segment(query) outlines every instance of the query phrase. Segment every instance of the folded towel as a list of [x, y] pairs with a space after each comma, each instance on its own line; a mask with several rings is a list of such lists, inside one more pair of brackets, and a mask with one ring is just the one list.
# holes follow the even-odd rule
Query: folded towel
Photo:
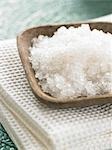
[[[13, 116], [15, 115], [11, 113], [1, 101], [0, 103], [0, 109], [1, 107], [0, 113], [2, 121], [2, 122], [4, 126], [7, 130], [9, 134], [13, 140], [15, 142], [17, 147], [19, 148], [17, 149], [28, 150], [44, 150], [46, 149], [44, 145], [30, 133], [30, 131], [23, 125], [21, 121], [17, 119], [17, 117]], [[97, 139], [97, 142], [100, 138], [100, 142], [102, 142], [106, 145], [109, 144], [109, 140], [111, 136], [112, 138], [112, 133], [104, 133], [106, 134], [95, 136], [94, 138], [94, 136], [90, 139], [88, 140], [83, 140], [83, 142], [87, 142], [84, 144], [88, 144], [87, 145], [91, 143], [91, 141], [92, 139], [92, 142], [96, 142]], [[98, 142], [96, 143], [100, 144]], [[82, 144], [83, 143], [79, 144], [82, 145]], [[109, 148], [108, 145], [107, 148]], [[80, 148], [77, 149], [80, 150]], [[102, 146], [102, 143], [100, 143], [101, 144]]]
[[[20, 120], [16, 119], [18, 118], [14, 116], [15, 115], [11, 113], [1, 101], [0, 100], [0, 109], [1, 107], [0, 111], [1, 121], [3, 124], [8, 133], [12, 139], [15, 143], [18, 149], [19, 150], [46, 150], [45, 146], [37, 139], [33, 136], [27, 128], [22, 124]], [[0, 99], [1, 100], [1, 97]]]
[[[92, 149], [97, 150], [112, 149], [112, 144], [111, 135], [107, 133], [112, 132], [112, 104], [98, 105], [82, 108], [76, 108], [58, 109], [54, 107], [49, 107], [41, 102], [35, 97], [30, 88], [25, 75], [18, 53], [15, 40], [9, 40], [5, 41], [1, 41], [0, 44], [0, 94], [2, 97], [2, 102], [23, 122], [26, 127], [30, 129], [32, 133], [44, 143], [48, 149], [63, 150], [67, 149], [68, 150], [74, 150]], [[105, 135], [109, 135], [108, 139], [105, 143], [100, 135]]]

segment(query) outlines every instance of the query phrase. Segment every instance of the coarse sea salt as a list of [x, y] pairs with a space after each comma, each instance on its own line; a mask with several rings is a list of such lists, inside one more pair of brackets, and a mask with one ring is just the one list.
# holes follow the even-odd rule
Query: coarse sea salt
[[72, 27], [67, 28], [63, 26], [56, 31], [52, 37], [45, 36], [41, 35], [39, 37], [32, 40], [32, 44], [33, 46], [29, 48], [30, 52], [30, 60], [33, 68], [35, 72], [35, 77], [39, 79], [39, 84], [44, 92], [49, 94], [54, 97], [57, 97], [61, 99], [72, 98], [87, 96], [92, 96], [99, 95], [108, 94], [112, 93], [112, 34], [101, 31], [95, 29], [91, 32], [89, 25], [82, 24], [82, 26], [77, 28]]

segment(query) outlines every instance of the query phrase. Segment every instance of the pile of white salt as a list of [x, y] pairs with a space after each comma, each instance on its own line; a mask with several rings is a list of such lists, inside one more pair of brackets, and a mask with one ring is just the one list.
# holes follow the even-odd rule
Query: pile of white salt
[[80, 96], [91, 96], [107, 94], [112, 93], [112, 35], [109, 33], [104, 33], [103, 31], [99, 31], [95, 29], [92, 31], [90, 30], [89, 25], [82, 25], [81, 27], [75, 28], [71, 26], [67, 29], [65, 26], [61, 27], [56, 31], [52, 37], [45, 36], [41, 35], [37, 38], [33, 38], [33, 45], [30, 49], [30, 58], [32, 66], [35, 71], [35, 77], [39, 79], [39, 83], [43, 91], [55, 97], [62, 98], [62, 99], [79, 97]]

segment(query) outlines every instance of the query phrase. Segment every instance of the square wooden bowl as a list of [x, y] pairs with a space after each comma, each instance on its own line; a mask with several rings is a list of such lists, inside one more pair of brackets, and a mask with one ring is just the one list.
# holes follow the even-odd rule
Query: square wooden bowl
[[82, 24], [89, 24], [92, 31], [92, 29], [104, 30], [102, 31], [107, 32], [108, 32], [112, 33], [112, 23], [102, 22], [96, 22], [94, 23], [81, 23], [71, 24], [53, 25], [49, 25], [36, 27], [28, 29], [23, 32], [18, 36], [17, 37], [17, 45], [21, 60], [28, 80], [32, 90], [36, 97], [43, 102], [48, 104], [49, 105], [56, 105], [60, 107], [64, 107], [83, 106], [87, 106], [95, 104], [102, 104], [110, 102], [112, 103], [112, 94], [100, 95], [99, 95], [92, 97], [81, 97], [70, 100], [71, 99], [64, 100], [64, 99], [60, 101], [58, 98], [55, 98], [46, 93], [44, 93], [38, 83], [38, 79], [35, 78], [35, 74], [31, 64], [29, 60], [29, 47], [31, 47], [31, 41], [34, 37], [38, 37], [40, 35], [46, 35], [50, 37], [51, 37], [58, 28], [62, 26], [68, 27], [73, 26], [76, 28], [80, 26]]

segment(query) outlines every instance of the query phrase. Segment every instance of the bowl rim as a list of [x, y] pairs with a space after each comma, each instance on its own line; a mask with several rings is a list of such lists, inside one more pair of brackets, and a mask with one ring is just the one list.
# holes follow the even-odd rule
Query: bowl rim
[[[92, 96], [88, 97], [82, 97], [70, 99], [69, 100], [67, 99], [64, 100], [64, 99], [55, 98], [51, 96], [50, 96], [46, 93], [43, 92], [41, 88], [38, 84], [38, 80], [36, 79], [34, 75], [34, 71], [29, 60], [29, 53], [27, 48], [27, 51], [24, 44], [23, 44], [25, 37], [26, 34], [31, 32], [31, 34], [33, 30], [38, 30], [44, 28], [52, 28], [54, 27], [59, 28], [61, 26], [80, 26], [82, 24], [89, 24], [90, 26], [93, 25], [102, 25], [106, 24], [108, 27], [108, 25], [112, 27], [112, 23], [108, 22], [92, 22], [89, 21], [85, 22], [80, 22], [63, 24], [59, 24], [47, 25], [37, 26], [30, 28], [27, 29], [20, 33], [17, 37], [17, 46], [19, 54], [23, 67], [24, 68], [27, 79], [33, 92], [37, 98], [45, 103], [49, 104], [50, 103], [60, 104], [65, 105], [73, 105], [74, 102], [76, 106], [80, 106], [80, 104], [84, 105], [84, 103], [92, 104], [96, 103], [100, 103], [100, 101], [104, 102], [104, 103], [108, 102], [112, 102], [112, 94], [108, 94]], [[110, 32], [109, 30], [108, 32]]]

